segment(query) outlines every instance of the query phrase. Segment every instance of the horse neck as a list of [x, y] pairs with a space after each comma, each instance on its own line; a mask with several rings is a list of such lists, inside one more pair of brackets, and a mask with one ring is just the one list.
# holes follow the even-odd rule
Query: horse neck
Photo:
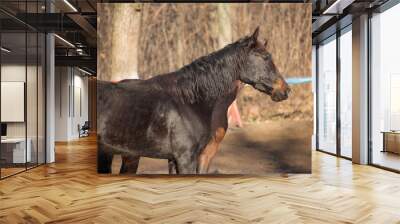
[[[226, 79], [217, 81], [215, 80], [210, 80], [211, 84], [211, 86], [204, 86], [200, 85], [196, 90], [194, 94], [201, 96], [206, 96], [204, 97], [200, 97], [196, 99], [197, 104], [209, 105], [213, 105], [216, 103], [221, 103], [221, 101], [228, 100], [234, 95], [236, 94], [236, 87], [235, 83], [237, 82], [237, 79], [235, 74], [229, 74], [227, 77], [227, 74], [224, 74]], [[215, 74], [213, 75], [217, 75], [219, 74]]]
[[217, 56], [213, 59], [208, 59], [212, 62], [208, 64], [210, 70], [203, 72], [205, 71], [200, 71], [201, 74], [196, 74], [196, 71], [193, 75], [202, 75], [208, 79], [207, 82], [203, 83], [205, 85], [199, 85], [199, 90], [204, 92], [209, 91], [211, 92], [209, 99], [214, 100], [219, 98], [230, 94], [235, 88], [235, 84], [239, 79], [241, 73], [245, 71], [246, 65], [246, 59], [240, 51], [233, 53], [225, 53], [228, 55]]

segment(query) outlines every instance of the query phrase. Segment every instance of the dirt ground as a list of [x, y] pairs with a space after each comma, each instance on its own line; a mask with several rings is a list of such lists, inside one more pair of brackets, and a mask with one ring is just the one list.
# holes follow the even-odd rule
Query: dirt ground
[[[248, 174], [261, 175], [271, 173], [311, 173], [311, 147], [312, 121], [292, 121], [270, 121], [259, 123], [248, 123], [242, 128], [230, 128], [222, 143], [220, 150], [217, 154], [212, 163], [210, 169], [210, 174]], [[168, 169], [167, 161], [147, 158], [141, 158], [139, 165], [138, 174], [168, 174]]]

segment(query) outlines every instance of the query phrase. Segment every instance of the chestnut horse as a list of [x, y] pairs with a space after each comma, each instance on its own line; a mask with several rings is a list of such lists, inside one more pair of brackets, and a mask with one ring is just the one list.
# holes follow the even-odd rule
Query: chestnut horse
[[214, 53], [200, 58], [174, 72], [157, 76], [147, 80], [126, 80], [116, 83], [98, 81], [98, 173], [110, 173], [113, 154], [122, 154], [123, 162], [120, 172], [124, 173], [131, 172], [135, 174], [140, 156], [168, 159], [170, 173], [184, 174], [207, 173], [211, 160], [215, 155], [227, 129], [227, 112], [228, 108], [236, 98], [240, 82], [246, 83], [258, 90], [271, 96], [272, 100], [277, 102], [287, 99], [290, 88], [275, 67], [270, 53], [266, 50], [265, 45], [258, 41], [258, 27], [252, 35], [243, 38]]

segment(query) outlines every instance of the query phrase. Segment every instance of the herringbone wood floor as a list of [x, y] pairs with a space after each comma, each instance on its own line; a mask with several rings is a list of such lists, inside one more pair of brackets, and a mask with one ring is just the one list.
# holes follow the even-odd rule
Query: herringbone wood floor
[[400, 223], [400, 175], [368, 166], [352, 165], [350, 161], [340, 159], [318, 152], [313, 152], [313, 175], [270, 175], [266, 177], [165, 177], [134, 177], [98, 175], [96, 171], [96, 147], [94, 138], [87, 139], [57, 146], [57, 163], [40, 167], [7, 179], [0, 181], [0, 223], [173, 223], [381, 223]]

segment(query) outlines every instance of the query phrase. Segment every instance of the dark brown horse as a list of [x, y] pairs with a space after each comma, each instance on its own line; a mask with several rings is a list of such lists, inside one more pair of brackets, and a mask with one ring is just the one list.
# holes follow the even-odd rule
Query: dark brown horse
[[271, 100], [278, 101], [287, 99], [290, 89], [275, 67], [270, 54], [258, 40], [258, 27], [252, 35], [241, 39], [212, 54], [200, 58], [175, 72], [165, 74], [146, 80], [127, 80], [117, 83], [98, 81], [98, 173], [110, 173], [113, 154], [122, 154], [123, 162], [120, 173], [136, 172], [140, 156], [168, 159], [171, 174], [174, 170], [179, 174], [207, 173], [211, 161], [218, 149], [220, 143], [224, 137], [227, 129], [227, 110], [236, 97], [240, 82], [249, 84], [258, 90], [271, 96]]

